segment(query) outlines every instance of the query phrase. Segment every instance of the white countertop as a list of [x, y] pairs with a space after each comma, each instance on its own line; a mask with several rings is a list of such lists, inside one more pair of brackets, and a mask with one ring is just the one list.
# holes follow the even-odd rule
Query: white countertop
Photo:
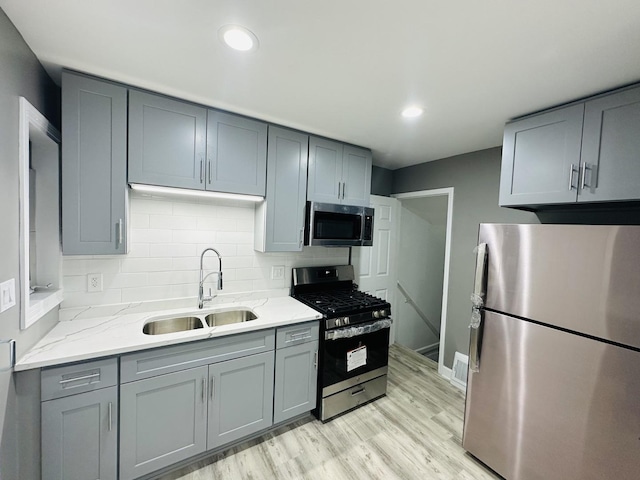
[[[207, 306], [201, 310], [191, 307], [171, 309], [164, 309], [152, 312], [123, 313], [100, 317], [61, 321], [40, 341], [16, 363], [14, 370], [19, 371], [85, 360], [163, 346], [282, 326], [309, 321], [321, 318], [321, 314], [287, 295], [273, 298], [249, 299]], [[204, 316], [210, 312], [243, 309], [252, 310], [258, 318], [251, 321], [209, 328], [203, 328], [182, 332], [157, 335], [147, 335], [142, 332], [144, 324], [156, 317]]]

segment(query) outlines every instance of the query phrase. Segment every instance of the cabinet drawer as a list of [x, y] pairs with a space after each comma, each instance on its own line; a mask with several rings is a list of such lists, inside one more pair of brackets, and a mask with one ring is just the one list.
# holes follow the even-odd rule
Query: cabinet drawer
[[236, 335], [232, 335], [209, 340], [133, 353], [121, 356], [121, 384], [142, 379], [195, 367], [273, 350], [275, 345], [275, 334], [274, 329]]
[[117, 384], [117, 358], [109, 358], [107, 359], [87, 362], [59, 367], [44, 369], [41, 372], [41, 399], [44, 401], [67, 396], [96, 390], [115, 385]]
[[318, 340], [319, 332], [319, 321], [314, 321], [301, 324], [294, 325], [277, 329], [277, 336], [276, 343], [277, 349]]

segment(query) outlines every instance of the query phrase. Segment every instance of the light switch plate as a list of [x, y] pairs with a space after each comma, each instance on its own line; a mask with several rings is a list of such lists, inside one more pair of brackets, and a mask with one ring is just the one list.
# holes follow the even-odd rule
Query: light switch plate
[[5, 311], [10, 308], [16, 305], [15, 283], [15, 279], [13, 278], [0, 284], [0, 313]]
[[284, 266], [272, 266], [271, 277], [274, 280], [284, 279], [284, 274], [285, 268]]
[[87, 275], [87, 292], [103, 292], [103, 275], [100, 273], [92, 273]]

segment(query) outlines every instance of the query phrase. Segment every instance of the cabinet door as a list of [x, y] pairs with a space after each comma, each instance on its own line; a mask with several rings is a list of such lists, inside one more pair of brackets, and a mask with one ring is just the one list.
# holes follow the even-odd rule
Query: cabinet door
[[262, 218], [262, 224], [258, 223], [256, 227], [256, 239], [263, 237], [262, 241], [256, 244], [256, 249], [264, 252], [287, 251], [302, 251], [307, 180], [308, 136], [300, 133], [276, 127], [270, 125], [269, 129], [268, 152], [267, 189], [266, 201], [257, 208], [256, 218]]
[[135, 183], [196, 189], [204, 189], [204, 165], [206, 142], [206, 109], [187, 103], [130, 89], [129, 94], [129, 162], [128, 179], [130, 183]]
[[577, 199], [582, 202], [622, 200], [640, 200], [640, 86], [586, 102], [582, 146], [582, 172], [585, 188], [581, 189]]
[[120, 480], [124, 480], [136, 478], [197, 454], [203, 452], [206, 446], [206, 436], [207, 414], [206, 408], [207, 366], [203, 366], [121, 385]]
[[341, 203], [369, 207], [371, 184], [372, 156], [371, 151], [364, 149], [346, 145], [343, 148], [343, 170], [342, 168], [343, 191]]
[[124, 87], [63, 71], [62, 81], [62, 237], [64, 254], [126, 254], [126, 198], [127, 92]]
[[310, 137], [309, 142], [309, 164], [307, 198], [310, 201], [330, 203], [341, 203], [342, 190], [343, 150], [343, 145], [337, 142], [314, 137]]
[[248, 356], [233, 360], [209, 365], [210, 388], [207, 449], [212, 449], [272, 426], [273, 403], [274, 352], [266, 352], [261, 354]]
[[88, 479], [111, 480], [117, 479], [117, 431], [118, 409], [117, 386], [48, 401], [42, 403], [42, 478], [48, 480], [84, 480]]
[[235, 115], [209, 109], [207, 128], [207, 176], [206, 189], [215, 191], [265, 196], [267, 146], [267, 125], [262, 122]]
[[504, 135], [499, 205], [506, 206], [573, 203], [577, 200], [578, 170], [580, 156], [584, 103], [516, 121], [506, 125]]
[[302, 344], [277, 350], [276, 356], [274, 404], [274, 423], [278, 423], [313, 410], [316, 406], [317, 380], [317, 365], [318, 341]]

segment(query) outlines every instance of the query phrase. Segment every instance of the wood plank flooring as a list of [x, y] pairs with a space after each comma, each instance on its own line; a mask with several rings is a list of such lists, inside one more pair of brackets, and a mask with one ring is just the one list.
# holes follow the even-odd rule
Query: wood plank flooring
[[160, 480], [261, 479], [347, 480], [364, 479], [404, 480], [413, 479], [452, 479], [475, 480], [500, 478], [463, 450], [461, 444], [464, 404], [464, 394], [438, 375], [436, 363], [404, 347], [393, 345], [390, 349], [388, 388], [387, 396], [325, 424], [309, 417], [164, 476]]

